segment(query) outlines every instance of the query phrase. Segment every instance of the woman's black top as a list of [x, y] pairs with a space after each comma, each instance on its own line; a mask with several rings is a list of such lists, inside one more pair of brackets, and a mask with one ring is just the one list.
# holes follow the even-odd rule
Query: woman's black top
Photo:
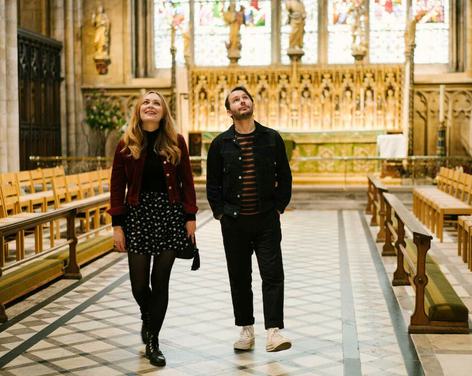
[[154, 150], [154, 145], [160, 129], [151, 132], [144, 131], [146, 142], [146, 151], [147, 153], [144, 165], [141, 187], [141, 192], [158, 192], [167, 193], [167, 189], [162, 162], [158, 154]]

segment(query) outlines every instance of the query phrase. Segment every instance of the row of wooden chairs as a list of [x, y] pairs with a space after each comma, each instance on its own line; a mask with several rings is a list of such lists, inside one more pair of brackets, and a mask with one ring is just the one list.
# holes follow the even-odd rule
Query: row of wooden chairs
[[46, 191], [52, 189], [52, 181], [54, 177], [65, 176], [65, 171], [63, 166], [56, 166], [58, 167], [46, 168], [40, 168], [33, 170], [28, 170], [15, 172], [1, 173], [0, 176], [0, 183], [11, 183], [15, 182], [19, 187], [22, 194], [31, 194]]
[[[110, 169], [105, 170], [99, 170], [53, 178], [54, 203], [54, 207], [58, 208], [74, 201], [78, 199], [86, 199], [109, 191]], [[80, 218], [86, 232], [90, 231], [90, 223], [93, 218], [93, 228], [98, 228], [100, 224], [100, 219], [103, 218], [105, 223], [110, 223], [110, 217], [104, 214], [108, 208], [108, 204], [97, 208], [87, 209]]]
[[[0, 223], [7, 223], [27, 217], [33, 216], [38, 212], [44, 212], [48, 210], [61, 207], [76, 200], [84, 199], [108, 192], [109, 188], [110, 169], [106, 169], [71, 175], [58, 174], [52, 178], [49, 190], [24, 194], [17, 179], [12, 179], [11, 175], [3, 174], [0, 184]], [[92, 221], [93, 228], [99, 228], [101, 218], [106, 223], [110, 223], [110, 218], [105, 214], [108, 204], [101, 207], [87, 210], [80, 214], [81, 224], [87, 233], [90, 229], [90, 222]], [[24, 256], [24, 232], [19, 232], [14, 239], [6, 239], [4, 251], [5, 258], [8, 254], [8, 241], [16, 240], [17, 258]], [[60, 239], [60, 225], [58, 221], [49, 223], [50, 246], [54, 247], [55, 239]], [[35, 248], [36, 253], [41, 252], [43, 245], [43, 229], [41, 225], [34, 228]]]
[[445, 218], [452, 215], [454, 220], [461, 215], [472, 215], [472, 175], [463, 172], [458, 170], [441, 167], [437, 179], [437, 187], [415, 187], [413, 190], [413, 211], [416, 217], [439, 238], [442, 243], [443, 239], [443, 231]]

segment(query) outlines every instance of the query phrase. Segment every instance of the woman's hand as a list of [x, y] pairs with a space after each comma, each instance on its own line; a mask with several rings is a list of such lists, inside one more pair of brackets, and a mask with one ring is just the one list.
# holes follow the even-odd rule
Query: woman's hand
[[192, 221], [187, 221], [185, 225], [187, 232], [187, 237], [191, 238], [193, 244], [195, 244], [195, 237], [196, 225], [196, 221], [194, 220], [190, 220]]
[[121, 226], [114, 226], [113, 229], [113, 236], [115, 248], [120, 252], [126, 252], [126, 248], [125, 236], [123, 230]]

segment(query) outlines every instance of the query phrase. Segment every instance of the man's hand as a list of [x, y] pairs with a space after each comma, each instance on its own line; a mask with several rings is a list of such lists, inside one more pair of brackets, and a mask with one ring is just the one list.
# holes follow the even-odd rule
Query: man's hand
[[126, 248], [125, 236], [123, 230], [121, 226], [114, 226], [113, 229], [113, 236], [115, 248], [120, 252], [126, 252]]

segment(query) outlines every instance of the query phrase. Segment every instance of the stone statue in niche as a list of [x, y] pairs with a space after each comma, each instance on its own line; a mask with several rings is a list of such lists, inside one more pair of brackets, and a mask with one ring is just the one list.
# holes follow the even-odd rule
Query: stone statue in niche
[[358, 128], [357, 129], [366, 127], [365, 126], [365, 122], [363, 114], [364, 112], [364, 94], [361, 90], [361, 94], [356, 95], [355, 100], [354, 121], [354, 128]]
[[244, 12], [245, 8], [241, 4], [239, 11], [236, 11], [236, 6], [234, 2], [231, 2], [227, 9], [223, 14], [224, 20], [229, 26], [229, 41], [225, 43], [227, 50], [228, 56], [230, 63], [235, 64], [237, 63], [240, 57], [241, 47], [242, 49], [241, 40], [241, 36], [240, 31], [241, 25], [245, 24], [245, 16]]
[[343, 119], [343, 128], [346, 129], [350, 129], [352, 126], [352, 121], [355, 104], [354, 105], [354, 100], [352, 92], [350, 88], [347, 88], [344, 92], [343, 99], [342, 97]]
[[206, 92], [202, 90], [199, 93], [198, 101], [197, 106], [198, 121], [197, 126], [197, 130], [205, 130], [207, 127], [207, 122], [209, 114], [208, 111], [208, 97]]
[[188, 65], [189, 65], [191, 61], [191, 34], [189, 29], [185, 30], [187, 31], [182, 32], [183, 46], [184, 60], [187, 66]]
[[385, 124], [388, 130], [392, 130], [396, 128], [396, 102], [394, 90], [392, 88], [388, 88], [387, 90], [385, 102], [386, 104], [386, 108], [385, 110], [386, 114], [385, 119], [386, 117], [386, 124]]
[[316, 94], [313, 95], [312, 107], [312, 111], [311, 128], [314, 129], [320, 129], [321, 127], [321, 102], [320, 97]]
[[377, 115], [376, 122], [377, 126], [380, 130], [385, 128], [384, 109], [384, 100], [381, 94], [377, 95], [376, 106], [376, 111]]
[[289, 38], [289, 47], [287, 53], [291, 58], [293, 54], [298, 55], [303, 54], [303, 40], [305, 29], [305, 25], [306, 13], [304, 3], [300, 0], [286, 0], [286, 8], [288, 12], [288, 22], [291, 27]]
[[366, 6], [363, 0], [354, 0], [349, 11], [351, 18], [351, 31], [352, 39], [351, 52], [356, 61], [362, 61], [367, 53], [368, 51], [367, 34], [366, 30], [367, 30], [366, 24], [367, 20], [366, 11]]
[[372, 89], [368, 88], [365, 93], [364, 112], [364, 127], [368, 129], [373, 129], [375, 126], [375, 104]]
[[109, 48], [110, 50], [110, 30], [111, 24], [109, 19], [102, 5], [98, 5], [97, 12], [92, 14], [92, 24], [95, 28], [94, 41], [94, 59], [98, 73], [102, 75], [108, 73], [108, 66], [110, 63]]
[[279, 127], [282, 128], [287, 128], [290, 126], [289, 121], [289, 106], [287, 93], [286, 89], [282, 89], [279, 94]]
[[337, 94], [334, 96], [333, 111], [334, 109], [333, 124], [334, 129], [340, 129], [342, 124], [341, 114], [341, 110], [339, 94], [338, 96]]
[[308, 88], [309, 87], [305, 87], [302, 92], [301, 99], [301, 125], [304, 130], [308, 130], [311, 126], [312, 110], [312, 103], [311, 94]]
[[217, 109], [217, 125], [219, 130], [223, 130], [227, 128], [228, 123], [230, 120], [226, 112], [225, 108], [222, 104], [225, 102], [226, 94], [224, 89], [220, 88], [218, 92], [218, 97], [216, 109]]
[[322, 92], [321, 98], [322, 116], [322, 129], [331, 129], [332, 125], [331, 118], [332, 102], [332, 98], [331, 93], [328, 87], [325, 87]]
[[286, 0], [286, 8], [288, 12], [288, 22], [291, 27], [289, 38], [289, 49], [303, 49], [303, 40], [305, 24], [306, 15], [305, 6], [301, 0]]
[[257, 94], [257, 114], [259, 121], [263, 124], [268, 124], [269, 122], [269, 98], [267, 89], [265, 87], [261, 87]]

